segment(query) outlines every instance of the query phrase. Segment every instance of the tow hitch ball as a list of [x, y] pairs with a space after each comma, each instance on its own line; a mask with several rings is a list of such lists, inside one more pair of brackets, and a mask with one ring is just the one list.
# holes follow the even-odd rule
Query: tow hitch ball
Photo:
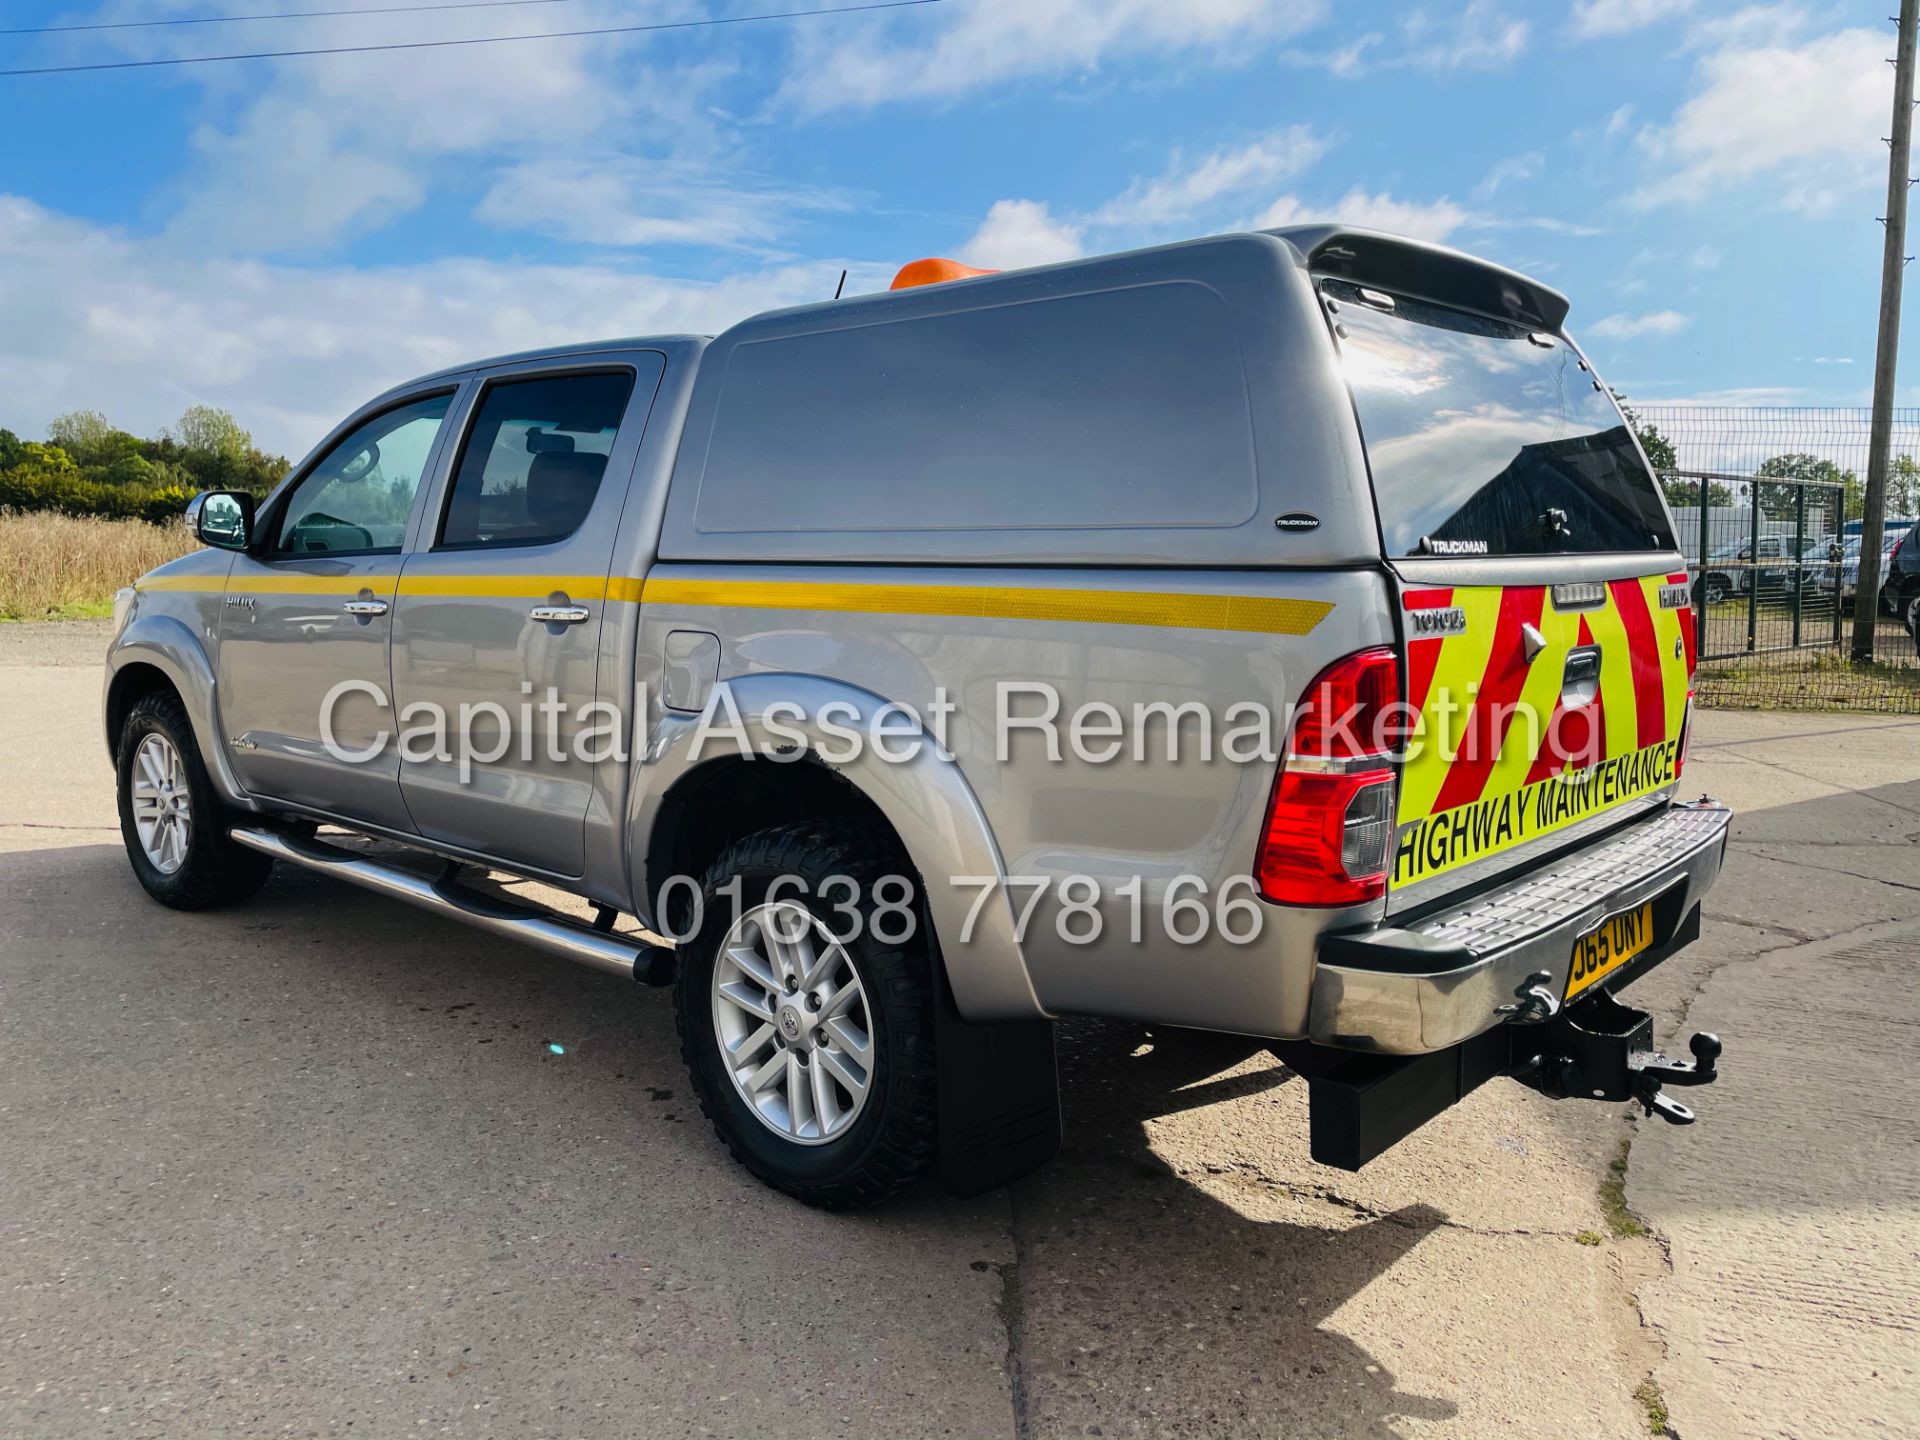
[[1534, 1053], [1515, 1069], [1515, 1076], [1552, 1097], [1637, 1101], [1647, 1112], [1679, 1126], [1695, 1120], [1694, 1111], [1663, 1092], [1663, 1085], [1694, 1086], [1715, 1083], [1722, 1044], [1714, 1034], [1699, 1031], [1687, 1041], [1692, 1061], [1675, 1060], [1652, 1046], [1652, 1018], [1602, 992], [1564, 1009], [1542, 1026], [1518, 1027], [1539, 1039], [1526, 1047]]
[[1686, 1086], [1710, 1084], [1717, 1079], [1717, 1062], [1722, 1050], [1720, 1039], [1710, 1032], [1697, 1032], [1689, 1038], [1688, 1047], [1694, 1059], [1690, 1061], [1677, 1061], [1656, 1050], [1634, 1051], [1627, 1056], [1627, 1066], [1633, 1077], [1634, 1098], [1642, 1104], [1648, 1117], [1657, 1114], [1671, 1124], [1690, 1124], [1696, 1118], [1692, 1108], [1663, 1093], [1663, 1082]]

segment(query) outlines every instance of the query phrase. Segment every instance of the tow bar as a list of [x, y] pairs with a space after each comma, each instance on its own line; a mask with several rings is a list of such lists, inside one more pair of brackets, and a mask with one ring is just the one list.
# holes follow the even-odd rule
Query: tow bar
[[1708, 1032], [1697, 1032], [1687, 1041], [1692, 1061], [1675, 1060], [1652, 1046], [1652, 1016], [1619, 1002], [1610, 993], [1600, 992], [1563, 1009], [1533, 1031], [1526, 1048], [1537, 1052], [1512, 1071], [1514, 1077], [1553, 1098], [1582, 1098], [1607, 1101], [1633, 1100], [1671, 1124], [1688, 1125], [1696, 1118], [1692, 1109], [1663, 1092], [1663, 1085], [1692, 1086], [1711, 1084], [1718, 1079], [1717, 1064], [1723, 1048], [1718, 1037]]

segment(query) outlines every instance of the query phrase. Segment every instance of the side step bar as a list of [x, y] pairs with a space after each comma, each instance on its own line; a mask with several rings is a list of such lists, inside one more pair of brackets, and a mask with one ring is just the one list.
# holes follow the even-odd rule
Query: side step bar
[[428, 878], [323, 842], [259, 826], [238, 826], [229, 831], [234, 841], [248, 848], [529, 945], [561, 957], [653, 985], [670, 984], [674, 952], [661, 947], [641, 945], [546, 910], [516, 905], [467, 890], [449, 880]]

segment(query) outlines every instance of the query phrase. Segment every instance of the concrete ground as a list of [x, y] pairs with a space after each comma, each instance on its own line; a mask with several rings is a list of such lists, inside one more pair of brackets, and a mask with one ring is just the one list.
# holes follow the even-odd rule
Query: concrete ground
[[[1701, 941], [1634, 988], [1668, 1030], [1716, 1028], [1727, 1042], [1723, 1084], [1694, 1094], [1702, 1123], [1677, 1131], [1611, 1106], [1556, 1103], [1499, 1081], [1355, 1176], [1307, 1160], [1305, 1087], [1248, 1042], [1078, 1022], [1061, 1026], [1068, 1150], [1053, 1167], [1007, 1192], [960, 1203], [930, 1192], [852, 1218], [814, 1214], [764, 1190], [729, 1163], [692, 1103], [677, 1057], [667, 999], [303, 873], [284, 873], [246, 906], [192, 917], [154, 907], [127, 873], [96, 723], [100, 628], [0, 626], [0, 1436], [1008, 1436], [1645, 1436], [1662, 1406], [1683, 1437], [1920, 1435], [1916, 1022], [1920, 1020], [1920, 721], [1703, 714], [1688, 779], [1741, 807], [1736, 842]], [[1602, 1188], [1629, 1142], [1624, 1201], [1654, 1232], [1641, 1239]]]

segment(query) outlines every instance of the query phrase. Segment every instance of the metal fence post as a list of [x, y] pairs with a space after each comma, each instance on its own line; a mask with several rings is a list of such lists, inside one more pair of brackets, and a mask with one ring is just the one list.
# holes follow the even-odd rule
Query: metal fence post
[[1711, 631], [1711, 608], [1707, 603], [1707, 583], [1705, 579], [1709, 551], [1710, 487], [1706, 476], [1696, 476], [1697, 493], [1699, 502], [1699, 520], [1697, 540], [1697, 565], [1696, 578], [1699, 582], [1699, 601], [1696, 608], [1696, 655], [1702, 655], [1708, 652], [1708, 638]]
[[1844, 627], [1843, 623], [1846, 526], [1851, 517], [1846, 512], [1846, 492], [1844, 486], [1837, 492], [1836, 505], [1841, 520], [1835, 529], [1835, 541], [1840, 557], [1832, 562], [1833, 590], [1833, 610], [1831, 643], [1837, 651], [1844, 643]]
[[1796, 486], [1796, 523], [1794, 551], [1788, 572], [1793, 589], [1792, 645], [1797, 648], [1802, 642], [1802, 621], [1805, 581], [1803, 562], [1805, 543], [1807, 485], [1803, 483]]
[[1749, 483], [1750, 539], [1746, 575], [1746, 582], [1748, 594], [1747, 651], [1751, 653], [1757, 648], [1757, 626], [1760, 580], [1758, 566], [1760, 555], [1760, 500], [1761, 482], [1755, 480]]

